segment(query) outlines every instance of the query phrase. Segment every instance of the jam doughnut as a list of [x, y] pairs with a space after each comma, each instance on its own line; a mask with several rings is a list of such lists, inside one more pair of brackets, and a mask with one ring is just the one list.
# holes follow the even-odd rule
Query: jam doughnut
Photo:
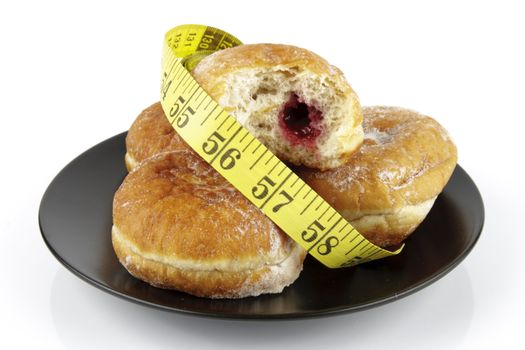
[[166, 118], [160, 102], [153, 104], [141, 112], [131, 126], [126, 137], [126, 148], [125, 161], [127, 169], [131, 170], [138, 165], [141, 161], [161, 152], [179, 150], [192, 150], [179, 135], [175, 131]]
[[301, 270], [306, 252], [283, 232], [218, 173], [191, 150], [176, 151], [160, 153], [142, 162], [127, 175], [114, 197], [112, 239], [114, 249], [120, 262], [132, 275], [157, 287], [178, 290], [201, 297], [218, 298], [239, 298], [267, 293], [278, 293], [295, 281]]
[[401, 243], [423, 220], [431, 208], [436, 198], [448, 181], [455, 167], [457, 157], [456, 148], [445, 129], [434, 120], [410, 110], [394, 107], [363, 107], [364, 120], [363, 124], [365, 135], [363, 144], [358, 152], [352, 156], [348, 163], [338, 168], [323, 172], [302, 167], [295, 169], [296, 173], [353, 225], [357, 230], [369, 240], [382, 247], [392, 247]]
[[363, 141], [362, 114], [358, 98], [344, 77], [341, 71], [317, 55], [307, 50], [293, 46], [273, 44], [253, 44], [239, 46], [219, 51], [207, 56], [193, 69], [192, 74], [208, 94], [283, 161], [319, 169], [329, 169], [342, 165]]

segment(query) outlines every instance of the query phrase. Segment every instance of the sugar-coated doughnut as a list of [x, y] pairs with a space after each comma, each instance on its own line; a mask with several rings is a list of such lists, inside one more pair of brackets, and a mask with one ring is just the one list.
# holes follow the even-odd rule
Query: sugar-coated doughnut
[[[349, 159], [348, 163], [335, 169], [323, 172], [303, 167], [293, 168], [296, 172], [364, 235], [373, 242], [384, 247], [394, 246], [400, 243], [419, 225], [431, 208], [436, 197], [447, 182], [455, 166], [456, 160], [456, 149], [445, 130], [434, 120], [410, 110], [394, 107], [363, 107], [365, 139], [360, 149]], [[129, 167], [132, 159], [135, 164], [157, 153], [189, 148], [168, 123], [158, 102], [144, 111], [133, 124], [128, 134], [126, 159]], [[136, 130], [140, 124], [142, 131]]]
[[202, 60], [191, 72], [194, 77], [209, 95], [231, 114], [260, 141], [282, 160], [319, 169], [328, 169], [343, 164], [362, 142], [363, 138], [361, 109], [358, 98], [346, 80], [342, 72], [319, 56], [307, 50], [293, 46], [273, 44], [254, 44], [239, 46], [215, 52]]
[[348, 163], [337, 168], [323, 172], [305, 168], [294, 169], [298, 175], [350, 222], [361, 234], [374, 243], [383, 247], [397, 246], [420, 224], [430, 210], [436, 198], [448, 181], [455, 167], [457, 157], [456, 148], [445, 129], [433, 119], [410, 110], [396, 107], [363, 107], [365, 139], [359, 151], [351, 157]]
[[126, 148], [125, 161], [127, 169], [130, 170], [137, 166], [142, 161], [160, 152], [188, 149], [191, 149], [179, 135], [175, 131], [166, 118], [160, 102], [157, 102], [142, 111], [130, 127], [126, 137]]
[[180, 290], [200, 297], [218, 298], [238, 298], [268, 293], [278, 293], [295, 281], [301, 270], [306, 252], [283, 232], [278, 227], [219, 174], [193, 152], [186, 150], [160, 153], [142, 162], [129, 173], [114, 196], [112, 239], [114, 249], [120, 262], [132, 275], [157, 287]]

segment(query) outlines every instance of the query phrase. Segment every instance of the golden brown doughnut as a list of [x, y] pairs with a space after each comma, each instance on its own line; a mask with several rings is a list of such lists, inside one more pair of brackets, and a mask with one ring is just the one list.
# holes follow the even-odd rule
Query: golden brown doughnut
[[345, 162], [362, 142], [363, 138], [361, 109], [358, 98], [346, 80], [342, 72], [319, 56], [305, 49], [287, 45], [269, 44], [252, 44], [239, 46], [219, 51], [207, 56], [193, 69], [192, 74], [208, 94], [231, 114], [260, 141], [264, 144], [278, 157], [285, 161], [321, 169], [333, 168]]
[[114, 249], [121, 263], [132, 275], [157, 287], [180, 290], [197, 296], [215, 298], [238, 298], [268, 293], [278, 293], [298, 278], [306, 252], [283, 232], [218, 173], [191, 151], [179, 151], [160, 153], [146, 160], [129, 173], [115, 195], [113, 205], [113, 219], [112, 240]]
[[398, 245], [420, 224], [430, 210], [436, 198], [448, 181], [455, 167], [457, 157], [456, 148], [445, 129], [431, 118], [402, 107], [363, 107], [365, 140], [359, 151], [351, 157], [348, 163], [335, 169], [323, 172], [305, 168], [295, 169], [298, 175], [341, 214], [355, 226], [358, 231], [375, 244], [385, 247]]
[[179, 135], [175, 131], [168, 121], [159, 102], [156, 102], [141, 112], [131, 126], [126, 137], [126, 146], [127, 152], [125, 156], [126, 169], [130, 170], [137, 166], [142, 161], [158, 153], [168, 151], [187, 149], [191, 149]]

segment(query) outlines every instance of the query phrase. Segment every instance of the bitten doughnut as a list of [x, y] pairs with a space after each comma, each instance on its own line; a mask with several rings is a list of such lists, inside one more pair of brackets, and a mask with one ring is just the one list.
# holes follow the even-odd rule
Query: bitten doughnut
[[179, 151], [160, 153], [144, 161], [128, 174], [114, 197], [112, 239], [114, 249], [120, 262], [132, 275], [157, 287], [180, 290], [197, 296], [213, 298], [238, 298], [268, 293], [278, 293], [295, 281], [301, 270], [306, 252], [283, 232], [257, 208], [253, 205], [218, 173], [191, 151]]
[[166, 118], [160, 102], [157, 102], [142, 111], [131, 126], [126, 137], [126, 148], [125, 161], [127, 169], [130, 170], [137, 166], [141, 161], [161, 152], [187, 149], [191, 149], [179, 135], [175, 131]]
[[457, 157], [456, 148], [445, 129], [431, 118], [406, 109], [393, 107], [363, 107], [365, 140], [362, 147], [345, 165], [325, 172], [304, 168], [295, 169], [298, 175], [350, 222], [358, 231], [375, 244], [384, 247], [397, 246], [420, 224], [430, 210], [436, 198], [448, 181], [455, 167]]
[[208, 94], [232, 115], [260, 141], [282, 160], [319, 169], [328, 169], [343, 164], [362, 142], [363, 138], [361, 109], [358, 98], [346, 80], [342, 72], [319, 56], [307, 50], [293, 46], [273, 44], [254, 44], [234, 47], [216, 52], [206, 57], [193, 69], [192, 74]]

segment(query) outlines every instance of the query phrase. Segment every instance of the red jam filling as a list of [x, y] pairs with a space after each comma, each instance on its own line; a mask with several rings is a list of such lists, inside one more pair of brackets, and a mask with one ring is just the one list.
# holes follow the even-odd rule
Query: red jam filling
[[322, 112], [313, 106], [307, 104], [303, 101], [295, 93], [291, 93], [289, 100], [284, 105], [279, 114], [279, 125], [288, 141], [293, 145], [300, 144], [309, 147], [313, 147], [317, 138], [321, 133], [321, 121], [323, 118]]

